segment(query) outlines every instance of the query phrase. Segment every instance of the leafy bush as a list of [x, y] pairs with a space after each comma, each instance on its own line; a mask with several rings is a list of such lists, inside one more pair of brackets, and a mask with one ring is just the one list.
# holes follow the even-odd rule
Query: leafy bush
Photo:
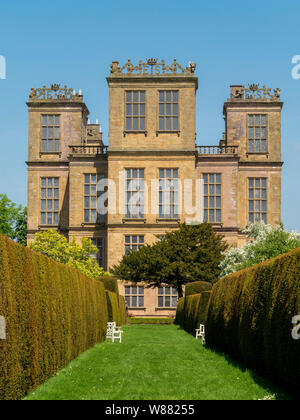
[[80, 354], [105, 338], [108, 317], [104, 286], [101, 282], [87, 277], [81, 272], [63, 264], [55, 262], [47, 257], [15, 243], [0, 234], [0, 314], [5, 317], [7, 324], [7, 340], [0, 340], [0, 399], [10, 400], [19, 399], [44, 382]]
[[97, 254], [98, 250], [93, 244], [91, 240], [83, 237], [81, 246], [74, 240], [70, 242], [62, 235], [52, 229], [48, 231], [40, 232], [36, 233], [34, 242], [30, 244], [30, 248], [47, 256], [54, 260], [68, 265], [81, 271], [89, 277], [96, 279], [101, 276], [108, 275], [102, 268], [100, 268], [96, 260], [91, 256]]
[[200, 281], [197, 282], [189, 283], [186, 285], [185, 292], [185, 296], [189, 296], [194, 294], [198, 294], [208, 290], [211, 290], [212, 288], [212, 287], [211, 283]]
[[179, 300], [177, 310], [176, 316], [175, 323], [179, 325], [188, 332], [195, 335], [195, 330], [202, 324], [206, 324], [207, 312], [211, 295], [211, 291], [205, 291], [205, 292], [188, 296]]
[[299, 367], [300, 355], [300, 342], [293, 339], [291, 334], [293, 317], [300, 314], [300, 248], [276, 258], [227, 276], [214, 285], [207, 317], [207, 343], [211, 348], [216, 348], [240, 360], [249, 367], [268, 377], [274, 382], [294, 395], [298, 393], [300, 381], [300, 371]]
[[257, 264], [285, 253], [300, 246], [300, 235], [296, 232], [289, 232], [285, 230], [282, 225], [274, 227], [267, 225], [262, 222], [258, 222], [248, 226], [250, 227], [243, 232], [247, 234], [249, 241], [243, 248], [232, 248], [224, 254], [226, 256], [220, 265], [221, 271], [220, 277], [227, 275], [245, 268], [253, 266]]

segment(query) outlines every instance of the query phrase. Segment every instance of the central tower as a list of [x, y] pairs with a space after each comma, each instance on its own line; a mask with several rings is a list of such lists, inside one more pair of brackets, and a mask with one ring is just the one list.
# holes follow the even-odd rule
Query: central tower
[[[172, 64], [168, 65], [155, 59], [150, 59], [145, 62], [140, 61], [136, 66], [130, 60], [120, 68], [118, 61], [112, 63], [110, 75], [107, 79], [109, 87], [109, 139], [110, 151], [108, 159], [108, 177], [116, 186], [116, 213], [108, 212], [108, 246], [111, 251], [108, 257], [108, 266], [116, 264], [127, 249], [155, 242], [158, 236], [173, 228], [177, 228], [179, 223], [185, 221], [186, 215], [179, 208], [183, 208], [178, 186], [181, 181], [188, 179], [195, 180], [196, 93], [199, 81], [194, 74], [196, 66], [192, 63], [184, 69], [175, 59]], [[137, 205], [133, 206], [130, 198], [139, 196]], [[164, 182], [169, 183], [170, 187], [166, 192]], [[157, 191], [153, 190], [155, 182], [157, 180]]]

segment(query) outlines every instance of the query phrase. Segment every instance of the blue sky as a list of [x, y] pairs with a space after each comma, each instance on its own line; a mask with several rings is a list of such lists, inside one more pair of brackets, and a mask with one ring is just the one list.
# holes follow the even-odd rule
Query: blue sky
[[300, 230], [300, 188], [300, 80], [295, 80], [291, 77], [292, 57], [300, 53], [299, 17], [300, 13], [300, 0], [272, 1], [261, 1], [253, 0], [249, 3], [233, 0], [202, 1], [154, 0], [149, 2], [132, 0], [111, 2], [66, 0], [48, 2], [31, 0], [0, 3], [0, 55], [5, 56], [7, 64], [7, 80], [0, 80], [0, 137], [1, 141], [0, 168], [0, 193], [6, 193], [14, 202], [26, 204], [27, 118], [26, 102], [31, 87], [39, 87], [45, 84], [56, 83], [66, 84], [77, 90], [81, 87], [91, 114], [91, 122], [98, 118], [102, 125], [106, 144], [108, 133], [108, 91], [105, 77], [109, 75], [110, 62], [117, 59], [121, 64], [131, 58], [133, 62], [152, 57], [172, 61], [175, 56], [181, 64], [186, 65], [189, 60], [196, 62], [199, 85], [197, 97], [197, 131], [199, 144], [217, 144], [224, 129], [222, 110], [223, 102], [228, 98], [230, 84], [262, 83], [272, 88], [280, 87], [285, 105], [283, 110], [282, 143], [284, 166], [282, 219], [287, 228]]

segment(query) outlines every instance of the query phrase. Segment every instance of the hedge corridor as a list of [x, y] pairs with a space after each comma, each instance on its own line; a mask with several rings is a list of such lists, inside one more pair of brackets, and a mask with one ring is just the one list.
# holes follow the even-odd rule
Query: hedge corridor
[[[112, 291], [106, 291], [104, 282], [88, 278], [81, 272], [72, 268], [53, 261], [47, 257], [15, 243], [4, 236], [0, 234], [0, 315], [6, 319], [6, 325], [7, 335], [6, 340], [0, 340], [0, 400], [13, 400], [19, 399], [54, 375], [62, 368], [81, 353], [105, 339], [107, 321], [112, 320], [121, 325], [126, 322], [126, 312], [124, 299]], [[115, 282], [113, 287], [117, 287], [117, 280], [112, 278], [109, 283]]]
[[[292, 331], [295, 326], [291, 321], [295, 316], [300, 315], [300, 247], [293, 251], [250, 268], [234, 273], [220, 280], [213, 286], [212, 291], [186, 297], [179, 300], [176, 318], [176, 322], [189, 332], [195, 335], [195, 329], [201, 319], [206, 326], [206, 343], [211, 348], [219, 350], [243, 362], [247, 367], [256, 371], [269, 379], [295, 397], [299, 399], [300, 375], [300, 340], [295, 340], [292, 336]], [[208, 294], [212, 296], [207, 300], [204, 296]]]

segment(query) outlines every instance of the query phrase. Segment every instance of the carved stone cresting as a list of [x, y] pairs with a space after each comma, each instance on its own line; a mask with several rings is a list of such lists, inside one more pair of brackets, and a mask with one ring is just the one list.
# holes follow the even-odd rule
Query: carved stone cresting
[[280, 92], [281, 92], [280, 88], [274, 89], [268, 88], [264, 84], [261, 88], [259, 84], [249, 84], [247, 89], [243, 86], [231, 86], [231, 99], [258, 100], [264, 100], [268, 99], [275, 100], [280, 100]]
[[31, 89], [29, 96], [30, 100], [70, 100], [82, 98], [82, 96], [74, 91], [74, 90], [65, 86], [63, 88], [58, 84], [54, 84], [49, 87], [51, 88], [46, 88], [46, 85], [41, 88], [36, 89], [32, 88]]
[[138, 65], [133, 65], [130, 59], [121, 68], [118, 61], [113, 61], [110, 67], [111, 75], [116, 77], [121, 75], [125, 75], [152, 76], [175, 75], [180, 75], [189, 76], [194, 75], [196, 68], [196, 63], [189, 63], [188, 67], [184, 68], [174, 59], [173, 63], [166, 65], [164, 59], [159, 62], [157, 58], [149, 58], [144, 63], [141, 59]]

